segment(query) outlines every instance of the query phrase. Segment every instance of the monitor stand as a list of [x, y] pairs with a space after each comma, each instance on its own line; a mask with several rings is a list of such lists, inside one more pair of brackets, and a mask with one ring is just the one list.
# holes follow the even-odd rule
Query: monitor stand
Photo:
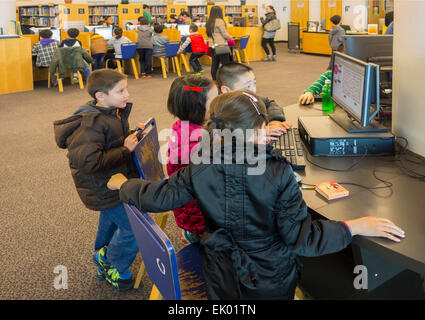
[[335, 113], [328, 116], [349, 133], [369, 133], [388, 132], [387, 128], [376, 121], [371, 119], [370, 126], [362, 127], [358, 122], [351, 118], [345, 113], [341, 113], [335, 114]]

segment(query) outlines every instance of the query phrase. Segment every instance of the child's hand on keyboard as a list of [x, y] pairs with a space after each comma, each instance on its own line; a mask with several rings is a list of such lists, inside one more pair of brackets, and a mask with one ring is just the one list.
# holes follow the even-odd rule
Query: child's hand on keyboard
[[293, 126], [288, 122], [274, 121], [270, 121], [266, 128], [267, 130], [267, 135], [271, 137], [273, 141], [278, 139], [276, 138], [280, 136], [288, 131], [286, 130]]

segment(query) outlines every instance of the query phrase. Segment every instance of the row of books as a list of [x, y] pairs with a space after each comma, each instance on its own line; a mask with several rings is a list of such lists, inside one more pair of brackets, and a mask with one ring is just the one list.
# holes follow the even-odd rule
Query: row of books
[[118, 7], [116, 6], [113, 6], [109, 7], [89, 7], [89, 15], [118, 15]]
[[207, 14], [207, 8], [206, 6], [203, 6], [199, 7], [189, 7], [189, 12], [192, 16], [203, 15]]
[[[89, 25], [97, 25], [100, 21], [104, 21], [106, 16], [96, 15], [91, 15], [93, 16], [89, 16]], [[118, 25], [118, 16], [112, 16], [115, 25]]]
[[167, 15], [167, 8], [166, 6], [162, 6], [160, 7], [151, 7], [151, 14], [154, 15]]
[[51, 27], [55, 27], [57, 26], [57, 22], [55, 18], [56, 17], [22, 17], [21, 22], [22, 25], [31, 25], [36, 26]]
[[226, 6], [225, 9], [225, 13], [228, 14], [242, 14], [242, 7], [240, 6]]
[[23, 16], [44, 16], [48, 17], [51, 16], [55, 16], [59, 14], [59, 10], [57, 5], [52, 7], [47, 6], [45, 7], [21, 7], [20, 10], [20, 14]]

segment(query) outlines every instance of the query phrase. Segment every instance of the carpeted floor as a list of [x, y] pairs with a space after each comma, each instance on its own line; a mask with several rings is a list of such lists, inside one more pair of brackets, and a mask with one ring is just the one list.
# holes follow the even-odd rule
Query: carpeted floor
[[[0, 158], [1, 164], [0, 195], [0, 260], [1, 264], [0, 281], [0, 299], [148, 299], [152, 284], [146, 274], [139, 289], [122, 293], [97, 280], [95, 274], [96, 268], [90, 260], [97, 228], [98, 214], [85, 208], [78, 197], [71, 177], [65, 150], [59, 149], [55, 144], [53, 133], [53, 121], [67, 117], [89, 99], [87, 92], [67, 83], [62, 94], [55, 88], [48, 89], [46, 82], [36, 83], [34, 91], [0, 96]], [[315, 81], [328, 65], [329, 57], [288, 53], [286, 43], [277, 44], [278, 62], [251, 62], [257, 79], [257, 94], [274, 99], [282, 106], [295, 103], [301, 91]], [[150, 117], [156, 117], [159, 130], [171, 127], [175, 119], [167, 112], [166, 103], [169, 88], [176, 75], [172, 74], [165, 80], [157, 69], [153, 78], [135, 80], [130, 74], [129, 79], [130, 100], [135, 104], [130, 119], [131, 128]], [[58, 275], [55, 271], [56, 266], [65, 266], [68, 273], [68, 289], [55, 290], [54, 281]], [[169, 219], [166, 231], [177, 251], [183, 246], [179, 239], [176, 225], [173, 219]], [[141, 260], [138, 255], [131, 269], [136, 276]], [[205, 66], [205, 74], [210, 78], [209, 67]]]

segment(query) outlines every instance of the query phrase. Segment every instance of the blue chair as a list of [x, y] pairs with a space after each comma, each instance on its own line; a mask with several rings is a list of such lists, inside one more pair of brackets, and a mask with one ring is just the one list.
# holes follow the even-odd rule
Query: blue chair
[[[138, 80], [138, 73], [135, 62], [134, 57], [136, 51], [137, 45], [136, 43], [123, 43], [122, 45], [121, 43], [121, 48], [122, 58], [120, 59], [112, 59], [117, 63], [118, 71], [122, 73], [121, 61], [130, 60], [132, 65], [133, 72], [136, 80], [137, 78]], [[109, 58], [106, 62], [106, 68], [108, 65], [108, 61], [110, 60]]]
[[202, 273], [202, 257], [199, 250], [199, 243], [194, 243], [187, 246], [181, 250], [176, 254], [171, 242], [161, 229], [156, 224], [147, 213], [143, 212], [132, 206], [124, 204], [127, 214], [148, 274], [154, 284], [150, 296], [150, 300], [154, 300], [158, 299], [162, 296], [165, 300], [203, 300], [207, 299], [206, 286]]
[[[180, 65], [178, 61], [177, 54], [178, 51], [180, 46], [181, 41], [170, 41], [165, 44], [166, 56], [166, 58], [171, 58], [173, 68], [173, 72], [177, 72], [177, 73], [179, 77], [181, 76]], [[164, 58], [160, 58], [163, 74], [163, 78], [167, 78], [166, 70], [165, 67], [165, 62]]]
[[[142, 179], [153, 181], [162, 180], [166, 178], [160, 158], [160, 148], [158, 139], [157, 126], [154, 118], [150, 118], [145, 124], [144, 134], [143, 137], [137, 136], [140, 140], [132, 154], [135, 163]], [[161, 229], [164, 229], [167, 221], [168, 217], [173, 212], [157, 213], [156, 216], [156, 222]], [[138, 288], [146, 268], [142, 262], [135, 280], [134, 288]]]
[[246, 49], [250, 36], [248, 34], [247, 36], [243, 36], [240, 38], [240, 42], [239, 47], [235, 47], [234, 49], [238, 62], [241, 63], [241, 59], [239, 51], [242, 51], [244, 55], [245, 59], [245, 61], [249, 66], [249, 60]]

